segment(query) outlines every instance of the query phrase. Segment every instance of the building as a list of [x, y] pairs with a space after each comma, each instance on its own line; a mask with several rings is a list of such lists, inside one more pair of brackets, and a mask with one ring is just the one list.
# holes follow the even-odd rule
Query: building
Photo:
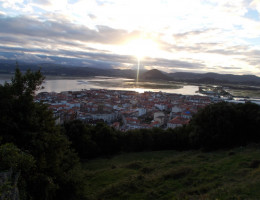
[[186, 119], [178, 116], [176, 117], [167, 123], [167, 128], [171, 128], [173, 129], [177, 127], [180, 127], [184, 125], [189, 123], [189, 120]]
[[154, 121], [156, 121], [160, 123], [160, 124], [164, 124], [165, 115], [164, 112], [155, 112], [154, 115]]

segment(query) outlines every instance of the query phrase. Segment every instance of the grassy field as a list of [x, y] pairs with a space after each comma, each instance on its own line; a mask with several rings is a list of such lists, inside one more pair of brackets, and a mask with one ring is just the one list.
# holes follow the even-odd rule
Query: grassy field
[[231, 95], [236, 96], [248, 97], [253, 98], [260, 98], [260, 90], [248, 90], [244, 89], [238, 90], [240, 89], [235, 90], [235, 89], [233, 90], [229, 90], [228, 93], [229, 91]]
[[229, 84], [231, 85], [227, 85], [225, 86], [229, 88], [228, 90], [227, 88], [227, 93], [228, 91], [231, 95], [235, 96], [238, 96], [254, 98], [260, 98], [260, 87], [258, 86], [239, 85], [237, 84]]
[[150, 200], [154, 199], [159, 200], [170, 199], [191, 200], [199, 199], [203, 200], [210, 199], [233, 199], [260, 199], [260, 146], [250, 146], [224, 151], [211, 152], [207, 153], [199, 151], [191, 151], [181, 152], [171, 151], [149, 152], [123, 154], [110, 158], [103, 158], [90, 161], [84, 164], [86, 175], [86, 196], [90, 199], [116, 199], [120, 200], [125, 199], [145, 199]]

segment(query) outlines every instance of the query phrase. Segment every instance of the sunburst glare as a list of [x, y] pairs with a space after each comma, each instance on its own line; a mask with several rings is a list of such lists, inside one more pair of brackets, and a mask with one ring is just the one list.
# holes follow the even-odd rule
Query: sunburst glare
[[142, 60], [146, 57], [155, 57], [158, 52], [158, 48], [156, 42], [155, 42], [151, 39], [144, 37], [139, 37], [141, 38], [134, 39], [128, 42], [125, 46], [125, 47], [129, 53], [130, 54], [134, 55], [137, 59], [137, 68], [136, 83], [137, 88], [138, 86], [139, 79], [140, 65]]
[[126, 47], [129, 53], [135, 56], [139, 59], [141, 60], [142, 59], [145, 57], [155, 57], [158, 52], [158, 50], [157, 43], [150, 39], [146, 38], [144, 38], [140, 37], [140, 38], [132, 40], [127, 43], [125, 47]]

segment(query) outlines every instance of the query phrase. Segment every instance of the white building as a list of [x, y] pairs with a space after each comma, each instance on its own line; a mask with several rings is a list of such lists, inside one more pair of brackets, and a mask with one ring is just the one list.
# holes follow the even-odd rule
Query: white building
[[165, 115], [163, 112], [155, 112], [154, 115], [154, 121], [158, 121], [161, 125], [162, 124], [164, 123]]
[[161, 110], [166, 110], [166, 105], [162, 104], [155, 104], [154, 106], [160, 110], [163, 111]]
[[176, 113], [184, 111], [183, 110], [180, 106], [176, 105], [172, 107], [172, 111], [170, 112]]
[[116, 113], [103, 113], [105, 114], [101, 113], [103, 114], [99, 113], [94, 113], [96, 114], [90, 114], [93, 120], [97, 120], [101, 119], [105, 121], [103, 122], [107, 122], [110, 123], [116, 120]]

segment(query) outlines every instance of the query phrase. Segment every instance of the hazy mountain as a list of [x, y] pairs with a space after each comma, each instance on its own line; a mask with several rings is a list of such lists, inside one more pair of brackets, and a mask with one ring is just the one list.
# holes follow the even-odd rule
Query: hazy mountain
[[142, 80], [148, 81], [153, 80], [171, 80], [173, 79], [166, 74], [168, 73], [164, 73], [156, 69], [151, 69], [153, 70], [146, 71], [141, 74], [140, 75], [139, 79]]
[[[154, 70], [141, 71], [140, 73], [139, 80], [148, 81], [156, 81], [161, 80], [168, 81], [174, 81], [194, 83], [217, 84], [231, 83], [235, 83], [251, 85], [260, 85], [260, 77], [253, 75], [238, 75], [228, 74], [206, 73], [194, 73], [184, 72], [168, 73], [153, 69]], [[136, 70], [132, 70], [109, 69], [90, 67], [71, 66], [58, 64], [44, 63], [31, 63], [19, 62], [19, 67], [21, 71], [25, 71], [29, 68], [34, 71], [41, 68], [42, 73], [46, 76], [73, 76], [77, 77], [100, 76], [109, 76], [113, 77], [136, 78]], [[8, 74], [13, 73], [16, 67], [15, 61], [11, 60], [0, 60], [0, 73]]]
[[[136, 71], [132, 70], [109, 69], [96, 68], [92, 67], [88, 67], [72, 66], [56, 64], [46, 63], [35, 64], [29, 63], [19, 62], [19, 67], [21, 71], [25, 71], [29, 68], [33, 71], [40, 69], [42, 73], [46, 76], [73, 76], [78, 77], [99, 76], [110, 76], [131, 78], [135, 78], [136, 76]], [[14, 61], [7, 61], [1, 62], [0, 60], [0, 73], [5, 73], [9, 74], [14, 72], [16, 65]]]
[[207, 73], [203, 74], [199, 73], [177, 72], [175, 73], [170, 73], [169, 75], [173, 80], [178, 81], [198, 82], [199, 83], [235, 83], [254, 84], [260, 84], [260, 77], [258, 77], [254, 75], [239, 75], [227, 74]]
[[239, 75], [227, 74], [207, 73], [204, 74], [198, 73], [178, 72], [174, 73], [168, 73], [162, 72], [156, 69], [151, 70], [147, 71], [140, 75], [140, 80], [153, 80], [178, 81], [183, 82], [198, 83], [211, 84], [232, 83], [236, 83], [254, 85], [259, 85], [260, 83], [260, 77], [258, 77], [254, 75]]

